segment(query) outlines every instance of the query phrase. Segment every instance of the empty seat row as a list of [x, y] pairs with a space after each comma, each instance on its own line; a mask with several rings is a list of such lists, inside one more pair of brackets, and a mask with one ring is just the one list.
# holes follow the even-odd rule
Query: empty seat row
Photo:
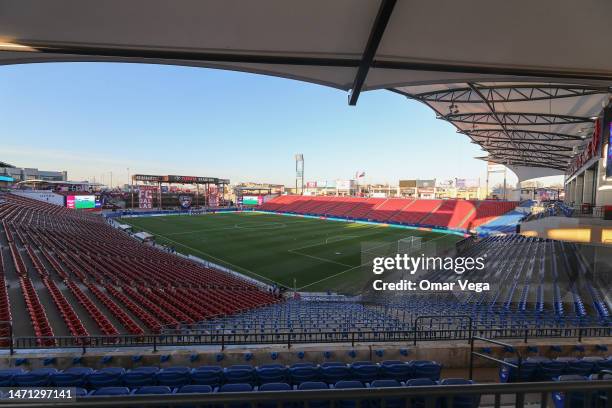
[[550, 359], [545, 357], [528, 357], [519, 364], [517, 358], [508, 358], [503, 361], [520, 367], [517, 368], [507, 365], [500, 366], [499, 376], [501, 382], [550, 381], [564, 375], [575, 375], [586, 376], [599, 373], [602, 370], [612, 370], [612, 356], [607, 358], [596, 356], [591, 356], [582, 358], [568, 357], [559, 357], [554, 359]]
[[191, 384], [217, 387], [224, 384], [239, 383], [246, 383], [254, 386], [268, 383], [285, 382], [296, 385], [303, 382], [318, 381], [330, 384], [345, 380], [355, 380], [368, 383], [378, 380], [388, 379], [400, 382], [418, 378], [427, 378], [435, 382], [440, 379], [441, 365], [432, 361], [386, 361], [380, 364], [364, 361], [348, 365], [340, 362], [330, 362], [319, 365], [308, 363], [298, 363], [291, 366], [272, 364], [255, 367], [247, 365], [236, 365], [225, 368], [218, 366], [203, 366], [193, 369], [189, 367], [179, 366], [160, 369], [152, 366], [139, 367], [128, 370], [118, 367], [109, 367], [96, 370], [85, 367], [74, 367], [61, 371], [51, 368], [42, 368], [26, 371], [19, 369], [0, 370], [0, 386], [68, 386], [88, 388], [92, 389], [111, 386], [125, 386], [131, 388], [152, 385], [160, 385], [175, 387]]

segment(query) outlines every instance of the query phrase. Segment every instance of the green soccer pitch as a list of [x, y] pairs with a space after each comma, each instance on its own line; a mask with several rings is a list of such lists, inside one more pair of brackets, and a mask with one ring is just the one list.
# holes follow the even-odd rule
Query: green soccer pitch
[[122, 222], [132, 225], [135, 231], [145, 231], [155, 235], [157, 243], [168, 245], [185, 254], [191, 254], [268, 283], [272, 282], [291, 288], [310, 292], [327, 291], [355, 294], [360, 292], [374, 276], [371, 267], [366, 261], [373, 256], [392, 256], [397, 252], [398, 240], [413, 237], [421, 237], [423, 243], [428, 241], [438, 249], [450, 248], [462, 237], [455, 235], [370, 224], [341, 222], [329, 220], [253, 212], [242, 212], [181, 216], [123, 218]]

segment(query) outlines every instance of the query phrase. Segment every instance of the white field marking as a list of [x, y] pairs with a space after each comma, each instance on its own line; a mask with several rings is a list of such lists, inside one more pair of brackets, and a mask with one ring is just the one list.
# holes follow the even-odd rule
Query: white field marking
[[[194, 230], [177, 232], [173, 233], [167, 233], [166, 236], [185, 235], [202, 232], [213, 232], [227, 230], [235, 229], [239, 229], [256, 230], [256, 228], [252, 228], [236, 227], [240, 224], [236, 224], [230, 226], [218, 228], [210, 228]], [[293, 224], [297, 223], [306, 222], [304, 221], [296, 221], [289, 223], [282, 223], [287, 227]], [[264, 228], [264, 230], [270, 230], [274, 228]], [[270, 223], [275, 223], [274, 221]]]
[[[367, 262], [360, 265], [352, 267], [348, 269], [341, 271], [337, 273], [308, 284], [296, 289], [298, 291], [300, 291], [306, 288], [319, 283], [333, 278], [341, 275], [345, 273], [364, 266], [371, 264], [373, 262]], [[447, 235], [442, 235], [442, 236], [432, 239], [431, 241], [447, 237]], [[388, 245], [386, 244], [381, 244], [382, 247], [382, 245]], [[389, 242], [393, 244], [393, 241]], [[375, 247], [377, 248], [380, 247], [380, 246]]]
[[189, 246], [166, 237], [166, 236], [159, 234], [155, 234], [152, 232], [141, 228], [141, 229], [154, 235], [157, 235], [169, 241], [174, 243], [179, 246], [182, 246], [200, 254], [204, 255], [206, 257], [211, 258], [222, 263], [243, 271], [261, 278], [265, 281], [272, 282], [280, 286], [284, 286], [284, 285], [272, 279], [256, 273], [250, 270], [240, 266], [231, 263], [225, 260], [216, 257], [210, 254], [195, 248]]
[[[303, 249], [329, 244], [326, 239], [326, 241], [318, 242], [311, 244], [303, 246], [297, 248], [293, 248], [288, 250], [289, 252], [302, 250]], [[381, 227], [372, 227], [377, 229], [378, 230], [377, 231], [371, 233], [360, 235], [347, 235], [347, 239], [336, 240], [331, 243], [357, 238], [365, 237], [370, 235], [374, 235], [379, 232], [378, 229]], [[339, 237], [343, 235], [341, 235], [334, 235], [334, 237]]]
[[316, 284], [330, 279], [338, 276], [355, 269], [359, 268], [368, 264], [369, 263], [363, 263], [365, 264], [358, 265], [339, 272], [314, 282], [310, 283], [295, 290], [300, 291], [303, 289], [311, 286]]
[[318, 260], [325, 262], [331, 263], [347, 267], [354, 267], [351, 265], [323, 258], [311, 255], [292, 250], [288, 250], [288, 252], [302, 256], [303, 256]]
[[[335, 235], [330, 237], [325, 240], [325, 244], [327, 244], [331, 242], [340, 242], [346, 240], [355, 238], [359, 238], [361, 236], [353, 235], [344, 235], [346, 236], [340, 235]], [[335, 238], [340, 238], [338, 239], [333, 239]]]

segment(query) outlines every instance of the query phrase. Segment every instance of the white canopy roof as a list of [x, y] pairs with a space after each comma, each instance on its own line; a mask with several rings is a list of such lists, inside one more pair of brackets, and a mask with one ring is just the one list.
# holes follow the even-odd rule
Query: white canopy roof
[[[612, 84], [612, 61], [608, 51], [612, 30], [612, 3], [604, 0], [521, 0], [510, 2], [483, 0], [430, 0], [426, 1], [390, 0], [257, 0], [184, 0], [177, 2], [158, 0], [56, 0], [52, 2], [36, 0], [0, 1], [0, 64], [61, 61], [114, 61], [171, 64], [227, 69], [273, 75], [311, 82], [350, 91], [349, 102], [354, 105], [362, 90], [388, 88], [425, 102], [477, 143], [484, 144], [493, 161], [532, 166], [536, 165], [561, 170], [566, 167], [567, 155], [582, 144], [580, 136], [589, 133], [590, 117], [598, 114]], [[441, 94], [445, 88], [460, 91]]]

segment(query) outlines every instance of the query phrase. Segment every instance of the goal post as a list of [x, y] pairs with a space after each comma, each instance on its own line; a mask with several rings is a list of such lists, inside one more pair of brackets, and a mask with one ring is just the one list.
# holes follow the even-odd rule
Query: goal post
[[411, 237], [402, 238], [397, 241], [397, 254], [411, 254], [422, 249], [423, 245], [422, 237], [410, 236]]

